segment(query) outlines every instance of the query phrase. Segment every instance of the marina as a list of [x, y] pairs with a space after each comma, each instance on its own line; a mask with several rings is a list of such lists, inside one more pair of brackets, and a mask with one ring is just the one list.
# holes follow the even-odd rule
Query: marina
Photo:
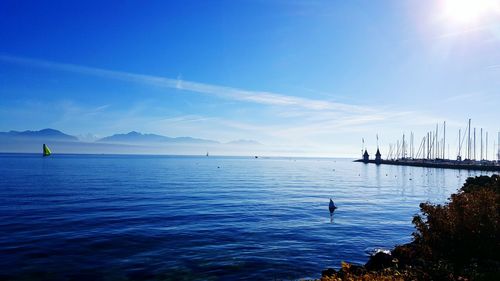
[[[377, 137], [377, 150], [375, 155], [375, 159], [371, 160], [363, 138], [362, 158], [354, 161], [368, 164], [409, 166], [452, 169], [490, 171], [500, 171], [500, 131], [498, 134], [498, 141], [492, 145], [497, 149], [494, 159], [488, 159], [488, 132], [483, 133], [483, 129], [472, 128], [471, 123], [471, 119], [469, 119], [465, 130], [459, 129], [456, 159], [450, 159], [450, 145], [446, 141], [446, 122], [443, 123], [442, 132], [442, 137], [440, 138], [439, 124], [435, 130], [427, 132], [420, 142], [418, 149], [415, 145], [415, 139], [413, 131], [410, 135], [409, 141], [403, 133], [402, 139], [397, 141], [396, 144], [389, 144], [389, 148], [387, 156], [383, 159], [378, 142], [378, 134]], [[477, 137], [477, 132], [480, 132], [479, 137]]]

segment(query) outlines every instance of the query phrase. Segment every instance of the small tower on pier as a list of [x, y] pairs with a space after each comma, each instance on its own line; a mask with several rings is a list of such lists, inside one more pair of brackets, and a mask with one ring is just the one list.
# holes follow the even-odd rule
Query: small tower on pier
[[376, 165], [381, 164], [382, 158], [381, 159], [381, 154], [378, 148], [377, 147], [377, 151], [375, 157], [375, 163], [378, 164]]
[[365, 151], [363, 155], [363, 161], [364, 163], [368, 163], [369, 159], [369, 155], [366, 149], [365, 150]]

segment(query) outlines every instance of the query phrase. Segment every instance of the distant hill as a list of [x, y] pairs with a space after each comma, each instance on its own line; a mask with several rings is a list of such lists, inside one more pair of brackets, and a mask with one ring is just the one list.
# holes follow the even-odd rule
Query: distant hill
[[42, 144], [47, 144], [54, 154], [62, 153], [117, 154], [154, 154], [191, 155], [204, 155], [208, 152], [212, 155], [260, 155], [265, 147], [257, 141], [243, 139], [222, 143], [214, 140], [195, 138], [186, 136], [182, 137], [171, 137], [155, 134], [146, 134], [134, 131], [122, 134], [116, 134], [102, 138], [97, 138], [95, 135], [89, 134], [75, 136], [69, 135], [54, 129], [46, 128], [48, 129], [38, 130], [0, 132], [0, 152], [15, 153], [41, 153]]
[[18, 131], [0, 132], [0, 138], [6, 139], [29, 140], [44, 140], [67, 141], [78, 141], [77, 137], [65, 134], [60, 131], [48, 128], [37, 131], [33, 131], [29, 130], [25, 131]]
[[117, 142], [121, 143], [138, 142], [163, 142], [168, 141], [171, 139], [169, 137], [153, 134], [144, 134], [134, 131], [132, 131], [126, 134], [116, 134], [96, 140], [99, 142]]
[[234, 145], [262, 145], [262, 144], [254, 140], [248, 140], [242, 139], [240, 140], [236, 140], [228, 142], [227, 144]]
[[173, 138], [160, 135], [152, 134], [144, 134], [134, 131], [124, 134], [117, 134], [99, 139], [98, 142], [121, 143], [171, 143], [194, 144], [217, 144], [217, 141], [210, 140], [200, 139], [189, 137], [179, 137]]
[[[93, 135], [89, 134], [85, 135], [80, 135], [79, 138], [54, 129], [47, 128], [42, 130], [36, 131], [26, 130], [28, 131], [18, 131], [0, 132], [0, 141], [6, 143], [15, 144], [15, 142], [32, 143], [37, 143], [53, 141], [57, 142], [90, 143], [97, 143], [109, 145], [118, 144], [132, 145], [137, 144], [168, 144], [191, 145], [220, 145], [220, 142], [212, 140], [189, 137], [170, 137], [154, 134], [146, 134], [134, 131], [123, 134], [116, 134], [98, 139]], [[224, 145], [241, 146], [248, 146], [263, 145], [255, 140], [249, 140], [241, 139], [222, 144]]]

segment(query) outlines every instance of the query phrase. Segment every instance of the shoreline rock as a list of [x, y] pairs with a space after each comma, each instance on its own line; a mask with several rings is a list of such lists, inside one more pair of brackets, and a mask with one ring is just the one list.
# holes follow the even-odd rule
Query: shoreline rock
[[452, 194], [446, 204], [434, 205], [427, 202], [420, 204], [421, 214], [414, 216], [413, 221], [416, 231], [412, 242], [396, 246], [388, 253], [380, 251], [371, 256], [364, 266], [350, 264], [343, 261], [341, 269], [337, 270], [330, 268], [322, 271], [321, 281], [364, 280], [362, 281], [379, 280], [389, 281], [394, 280], [403, 281], [408, 280], [481, 281], [500, 280], [500, 175], [482, 176], [468, 178], [463, 186], [456, 194]]

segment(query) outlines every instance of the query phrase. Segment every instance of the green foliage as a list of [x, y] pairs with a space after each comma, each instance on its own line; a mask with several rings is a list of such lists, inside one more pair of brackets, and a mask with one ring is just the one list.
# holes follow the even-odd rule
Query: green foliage
[[422, 214], [414, 217], [413, 222], [417, 230], [414, 234], [414, 253], [422, 260], [426, 261], [426, 269], [435, 276], [452, 275], [468, 276], [474, 279], [487, 280], [493, 275], [498, 277], [500, 261], [500, 177], [496, 175], [490, 177], [484, 176], [469, 178], [458, 193], [452, 195], [449, 202], [443, 205], [435, 205], [428, 203], [420, 204]]
[[426, 259], [444, 259], [460, 266], [475, 260], [500, 260], [500, 193], [498, 193], [500, 181], [498, 176], [488, 177], [469, 178], [460, 192], [451, 196], [450, 202], [444, 205], [433, 205], [429, 203], [423, 203], [419, 205], [424, 216], [416, 215], [413, 220], [417, 230], [414, 236], [420, 251]]
[[435, 205], [430, 203], [420, 203], [421, 214], [414, 217], [413, 222], [416, 228], [414, 235], [414, 241], [405, 245], [398, 246], [391, 252], [394, 265], [388, 268], [371, 272], [366, 271], [367, 266], [353, 268], [348, 264], [343, 263], [341, 271], [334, 270], [326, 271], [320, 281], [345, 280], [446, 280], [454, 281], [463, 280], [500, 280], [500, 175], [468, 178], [457, 194], [453, 194], [448, 203]]
[[500, 176], [498, 175], [494, 175], [490, 177], [488, 176], [469, 177], [466, 181], [464, 185], [461, 189], [461, 191], [465, 193], [469, 193], [478, 190], [489, 189], [498, 194], [500, 194]]

